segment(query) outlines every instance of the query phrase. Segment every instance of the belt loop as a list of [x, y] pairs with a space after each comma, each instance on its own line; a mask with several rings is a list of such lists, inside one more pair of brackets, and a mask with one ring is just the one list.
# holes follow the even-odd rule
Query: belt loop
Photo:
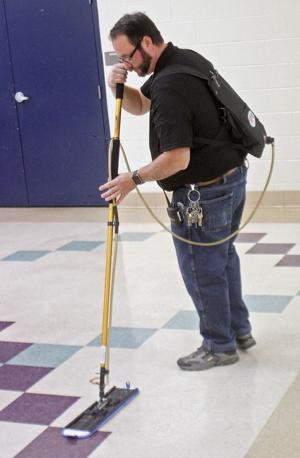
[[222, 183], [225, 184], [227, 183], [227, 177], [228, 176], [224, 175], [222, 177]]

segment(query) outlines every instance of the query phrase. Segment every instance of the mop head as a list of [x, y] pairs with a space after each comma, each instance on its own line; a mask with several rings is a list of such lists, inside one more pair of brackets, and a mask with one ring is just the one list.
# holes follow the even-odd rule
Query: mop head
[[138, 395], [139, 391], [138, 389], [119, 388], [113, 387], [105, 396], [102, 402], [95, 402], [63, 429], [62, 435], [66, 437], [87, 438], [94, 434], [100, 426], [101, 426], [105, 423], [114, 415], [131, 401], [135, 397]]

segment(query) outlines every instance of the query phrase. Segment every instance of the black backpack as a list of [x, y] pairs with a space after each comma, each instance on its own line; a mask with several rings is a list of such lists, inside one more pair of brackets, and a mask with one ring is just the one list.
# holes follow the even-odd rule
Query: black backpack
[[[258, 158], [262, 156], [263, 151], [266, 144], [273, 143], [274, 139], [267, 136], [264, 126], [248, 106], [214, 68], [210, 62], [203, 58], [201, 71], [193, 67], [185, 65], [171, 65], [166, 67], [155, 75], [155, 80], [166, 75], [182, 73], [197, 77], [206, 80], [209, 88], [214, 95], [220, 109], [222, 119], [229, 134], [235, 147]], [[229, 144], [229, 142], [213, 139], [209, 139], [201, 137], [194, 137], [195, 143], [225, 146]]]

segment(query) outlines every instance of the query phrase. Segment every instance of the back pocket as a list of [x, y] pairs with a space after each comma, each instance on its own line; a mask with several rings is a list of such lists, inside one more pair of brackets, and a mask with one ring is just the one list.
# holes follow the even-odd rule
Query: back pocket
[[233, 192], [210, 200], [202, 200], [200, 202], [203, 212], [202, 230], [205, 232], [216, 232], [224, 230], [231, 226], [232, 217], [233, 197]]

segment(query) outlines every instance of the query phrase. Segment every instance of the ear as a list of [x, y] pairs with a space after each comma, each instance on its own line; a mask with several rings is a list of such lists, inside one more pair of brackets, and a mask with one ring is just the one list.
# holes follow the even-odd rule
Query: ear
[[146, 35], [143, 38], [142, 43], [141, 43], [145, 51], [151, 52], [153, 49], [154, 45], [151, 37]]

